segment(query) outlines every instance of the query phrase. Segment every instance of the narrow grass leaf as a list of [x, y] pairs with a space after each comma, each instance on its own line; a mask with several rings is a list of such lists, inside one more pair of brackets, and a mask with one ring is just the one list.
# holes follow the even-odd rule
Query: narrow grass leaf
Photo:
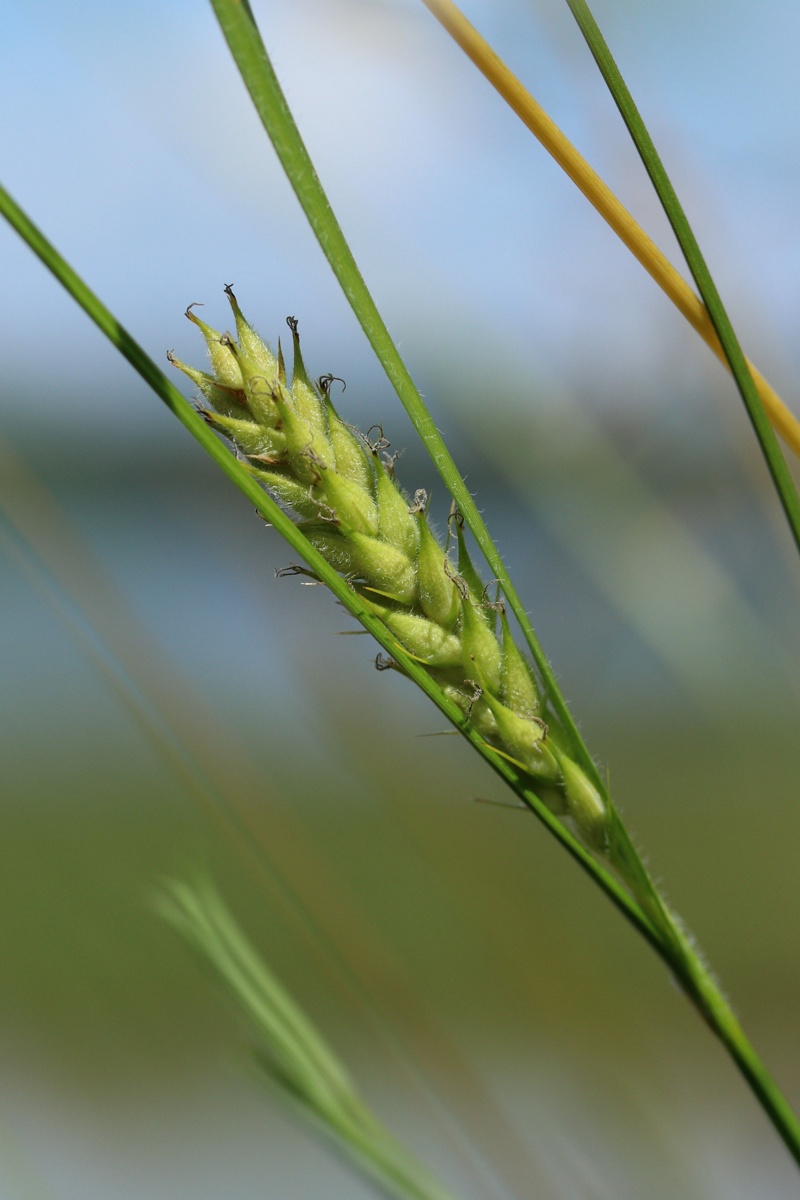
[[[705, 305], [605, 183], [567, 138], [553, 120], [451, 0], [421, 0], [424, 4], [612, 229], [723, 364], [731, 369]], [[795, 454], [800, 457], [800, 423], [757, 368], [748, 359], [748, 366], [771, 423]]]
[[614, 904], [681, 979], [688, 995], [693, 999], [744, 1070], [757, 1093], [767, 1093], [775, 1106], [788, 1108], [738, 1026], [727, 1003], [697, 955], [668, 914], [612, 808], [608, 809], [613, 823], [612, 849], [619, 850], [617, 864], [639, 896], [635, 899], [543, 803], [516, 768], [503, 755], [493, 751], [475, 731], [462, 711], [438, 688], [425, 670], [388, 635], [388, 631], [307, 540], [283, 510], [254, 482], [245, 469], [218, 440], [195, 411], [6, 192], [0, 186], [0, 211], [61, 283], [259, 511], [265, 515], [343, 604], [396, 659], [481, 755], [546, 826]]
[[401, 1200], [451, 1200], [450, 1194], [386, 1130], [363, 1103], [346, 1070], [316, 1028], [259, 955], [209, 883], [192, 884], [174, 880], [166, 885], [157, 902], [158, 909], [223, 985], [255, 1036], [254, 1057], [260, 1072], [291, 1107], [334, 1141], [384, 1192]]
[[750, 419], [797, 546], [800, 551], [800, 498], [764, 409], [746, 359], [686, 215], [637, 107], [593, 16], [585, 0], [566, 0], [628, 129], [674, 232], [710, 317]]
[[544, 824], [675, 973], [686, 992], [731, 1053], [799, 1162], [800, 1158], [800, 1129], [789, 1107], [743, 1033], [726, 1000], [691, 943], [660, 898], [611, 804], [608, 811], [612, 826], [609, 848], [614, 862], [633, 891], [632, 895], [553, 814], [506, 756], [493, 750], [477, 733], [463, 712], [389, 634], [386, 628], [300, 532], [297, 526], [249, 475], [246, 469], [216, 438], [195, 411], [6, 192], [0, 186], [0, 211], [85, 311], [261, 513], [265, 515], [349, 611], [368, 629], [501, 777]]
[[528, 806], [611, 901], [658, 952], [663, 953], [664, 941], [639, 904], [604, 865], [597, 861], [565, 825], [548, 810], [525, 777], [481, 738], [461, 709], [447, 697], [425, 668], [406, 652], [375, 613], [317, 551], [294, 522], [259, 485], [186, 400], [0, 184], [0, 212], [81, 307], [251, 503], [267, 519], [341, 602], [427, 695], [489, 765]]
[[362, 276], [322, 186], [287, 103], [249, 6], [239, 0], [210, 0], [223, 33], [255, 107], [315, 235], [371, 345], [411, 419], [436, 468], [461, 511], [495, 578], [499, 581], [526, 640], [544, 682], [548, 699], [567, 733], [583, 768], [601, 790], [604, 784], [585, 745], [526, 612], [480, 514], [393, 341]]

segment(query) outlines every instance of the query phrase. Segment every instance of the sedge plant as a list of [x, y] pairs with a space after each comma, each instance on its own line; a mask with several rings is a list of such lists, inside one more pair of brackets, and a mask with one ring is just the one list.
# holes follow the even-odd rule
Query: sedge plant
[[[210, 374], [172, 359], [194, 382], [202, 396], [198, 412], [190, 406], [8, 195], [0, 191], [3, 214], [239, 488], [303, 559], [305, 566], [379, 642], [390, 666], [413, 680], [554, 835], [658, 953], [737, 1064], [794, 1158], [800, 1163], [800, 1124], [749, 1042], [716, 980], [650, 877], [583, 742], [503, 562], [458, 471], [382, 321], [324, 193], [282, 93], [248, 6], [236, 0], [211, 1], [258, 111], [315, 232], [370, 341], [415, 425], [454, 501], [445, 544], [436, 537], [428, 521], [427, 498], [413, 481], [399, 481], [381, 437], [358, 434], [333, 407], [329, 376], [314, 381], [307, 371], [292, 318], [293, 368], [288, 376], [280, 346], [274, 354], [245, 318], [228, 288], [236, 335], [212, 328], [189, 310], [205, 339], [212, 366]], [[745, 363], [729, 327], [715, 322], [716, 333], [751, 411], [795, 538], [799, 531], [797, 498], [784, 470], [774, 467], [776, 450]], [[486, 581], [467, 550], [463, 526], [468, 525], [492, 578]], [[516, 643], [511, 617], [516, 620], [525, 645]]]

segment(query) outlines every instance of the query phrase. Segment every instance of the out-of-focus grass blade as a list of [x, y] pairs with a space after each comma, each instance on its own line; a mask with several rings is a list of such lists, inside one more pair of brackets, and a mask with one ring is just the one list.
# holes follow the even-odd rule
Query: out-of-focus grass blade
[[347, 1072], [325, 1040], [246, 937], [209, 883], [193, 884], [175, 881], [168, 883], [158, 901], [159, 910], [217, 976], [255, 1036], [254, 1053], [260, 1073], [292, 1109], [334, 1141], [380, 1187], [381, 1192], [405, 1200], [452, 1200], [451, 1195], [391, 1136], [362, 1101]]
[[628, 129], [679, 243], [710, 317], [747, 410], [797, 545], [800, 551], [800, 499], [773, 431], [765, 413], [745, 357], [685, 213], [639, 112], [593, 16], [585, 0], [566, 0]]
[[325, 193], [284, 96], [249, 6], [241, 0], [210, 0], [222, 30], [255, 107], [312, 228], [356, 316], [442, 478], [464, 516], [495, 578], [499, 581], [539, 668], [550, 702], [573, 743], [576, 755], [602, 793], [606, 789], [562, 696], [552, 670], [487, 528], [393, 341], [362, 276]]

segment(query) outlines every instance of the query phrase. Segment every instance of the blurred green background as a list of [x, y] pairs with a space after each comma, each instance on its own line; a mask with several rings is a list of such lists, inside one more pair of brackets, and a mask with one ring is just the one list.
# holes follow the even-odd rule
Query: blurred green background
[[[435, 736], [443, 722], [404, 681], [375, 673], [367, 640], [337, 637], [349, 621], [322, 592], [273, 575], [291, 557], [8, 230], [0, 229], [3, 284], [0, 576], [2, 1092], [0, 1196], [14, 1199], [368, 1196], [332, 1155], [284, 1116], [250, 1078], [243, 1030], [151, 905], [160, 878], [205, 868], [267, 957], [330, 1039], [387, 1122], [465, 1199], [786, 1197], [796, 1189], [795, 1170], [747, 1090], [651, 954], [527, 814], [477, 801], [503, 801], [502, 787], [456, 738]], [[377, 300], [506, 558], [579, 721], [652, 868], [719, 974], [743, 1022], [790, 1097], [800, 1104], [798, 913], [798, 591], [796, 562], [731, 383], [592, 212], [413, 0], [277, 0], [253, 5], [320, 173]], [[203, 348], [181, 312], [200, 299], [212, 324], [228, 321], [222, 286], [232, 281], [248, 317], [271, 339], [297, 314], [309, 371], [346, 377], [340, 411], [363, 428], [382, 422], [407, 488], [428, 487], [442, 525], [448, 502], [328, 271], [251, 112], [208, 9], [179, 0], [126, 6], [11, 0], [2, 11], [3, 182], [159, 362], [167, 347], [201, 366]], [[800, 14], [790, 3], [607, 3], [595, 10], [658, 142], [749, 353], [791, 404], [797, 395], [800, 280], [797, 42]], [[670, 255], [670, 235], [564, 4], [508, 2], [465, 9]]]

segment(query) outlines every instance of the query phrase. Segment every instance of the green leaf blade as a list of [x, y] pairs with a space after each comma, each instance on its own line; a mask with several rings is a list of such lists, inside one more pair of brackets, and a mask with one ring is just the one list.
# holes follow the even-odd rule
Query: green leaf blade
[[604, 782], [586, 746], [558, 686], [557, 680], [499, 553], [449, 451], [387, 329], [334, 214], [287, 103], [249, 7], [240, 0], [211, 0], [212, 6], [244, 82], [260, 118], [317, 239], [372, 348], [413, 423], [438, 472], [463, 515], [494, 577], [498, 580], [524, 636], [539, 671], [549, 699], [581, 763], [597, 787], [605, 794]]
[[800, 499], [775, 434], [767, 417], [744, 354], [688, 219], [639, 111], [604, 38], [585, 0], [566, 0], [629, 132], [677, 239], [714, 327], [749, 417], [797, 547], [800, 552]]
[[610, 872], [596, 861], [581, 843], [546, 807], [513, 766], [481, 739], [461, 710], [450, 700], [422, 666], [406, 653], [384, 625], [305, 537], [295, 523], [259, 485], [140, 346], [53, 246], [0, 184], [0, 211], [42, 262], [250, 502], [303, 559], [348, 610], [425, 693], [469, 743], [543, 823], [628, 920], [658, 951], [662, 939], [640, 906]]

